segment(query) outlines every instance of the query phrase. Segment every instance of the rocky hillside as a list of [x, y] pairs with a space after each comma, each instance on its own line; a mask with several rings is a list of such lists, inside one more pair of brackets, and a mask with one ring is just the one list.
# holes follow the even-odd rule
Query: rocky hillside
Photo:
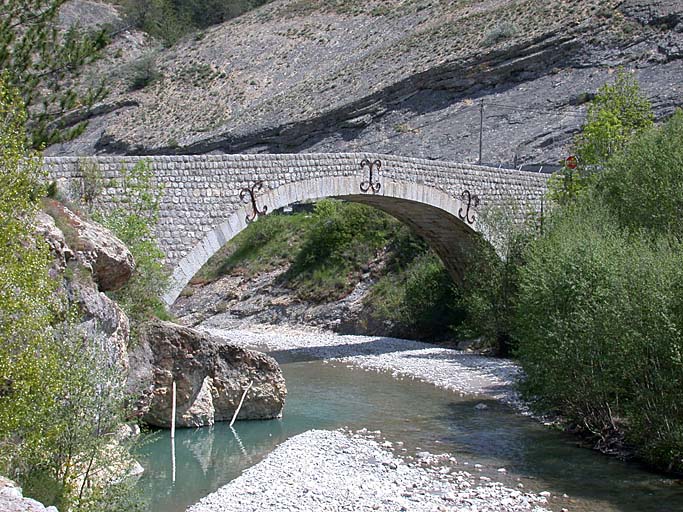
[[[634, 71], [660, 119], [683, 103], [683, 7], [679, 0], [489, 0], [485, 1], [399, 0], [277, 0], [244, 15], [183, 40], [171, 48], [161, 49], [142, 35], [125, 29], [116, 37], [108, 56], [97, 64], [88, 77], [105, 76], [112, 92], [92, 114], [88, 130], [77, 140], [47, 149], [49, 154], [372, 151], [472, 162], [478, 158], [480, 100], [484, 100], [483, 161], [499, 163], [548, 163], [566, 155], [568, 141], [583, 121], [586, 102], [620, 65]], [[141, 69], [157, 79], [142, 89], [131, 90], [131, 84]], [[77, 0], [75, 11], [87, 4], [90, 13], [95, 3]], [[104, 15], [111, 17], [111, 8], [102, 6]]]

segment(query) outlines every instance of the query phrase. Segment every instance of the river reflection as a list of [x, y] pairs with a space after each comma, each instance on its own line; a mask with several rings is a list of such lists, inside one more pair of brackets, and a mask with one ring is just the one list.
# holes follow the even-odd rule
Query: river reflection
[[[140, 491], [150, 502], [151, 512], [171, 512], [180, 511], [239, 475], [245, 469], [260, 461], [276, 446], [293, 435], [315, 428], [330, 429], [346, 426], [355, 429], [381, 430], [384, 437], [393, 442], [402, 441], [407, 454], [422, 450], [453, 454], [459, 461], [459, 466], [474, 472], [473, 463], [483, 464], [482, 474], [514, 486], [521, 482], [528, 489], [538, 491], [547, 490], [561, 498], [553, 498], [548, 508], [555, 510], [566, 507], [573, 512], [654, 512], [683, 510], [683, 489], [671, 480], [575, 446], [577, 439], [547, 429], [533, 420], [519, 416], [502, 404], [479, 397], [462, 397], [413, 380], [397, 380], [388, 375], [314, 361], [304, 362], [283, 362], [282, 366], [289, 390], [284, 416], [281, 420], [236, 422], [234, 433], [225, 422], [210, 428], [176, 431], [176, 481], [172, 481], [171, 446], [168, 431], [161, 432], [141, 449], [140, 460], [146, 471], [139, 483]], [[488, 405], [485, 409], [475, 407], [479, 402]], [[507, 468], [505, 474], [496, 471], [502, 467]], [[561, 499], [563, 493], [569, 494], [570, 499]]]

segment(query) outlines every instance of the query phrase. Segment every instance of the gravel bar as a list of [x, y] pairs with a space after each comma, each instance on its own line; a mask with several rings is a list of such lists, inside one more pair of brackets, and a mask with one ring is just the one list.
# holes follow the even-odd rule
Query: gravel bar
[[473, 475], [466, 471], [452, 471], [451, 467], [440, 464], [447, 456], [424, 454], [421, 463], [408, 464], [380, 446], [374, 440], [338, 431], [312, 430], [291, 438], [277, 448], [260, 463], [247, 470], [239, 477], [189, 508], [188, 512], [222, 512], [301, 511], [305, 512], [350, 511], [400, 511], [423, 512], [447, 511], [470, 512], [549, 512], [541, 506], [547, 502], [544, 496], [508, 488]]
[[311, 332], [271, 326], [255, 326], [249, 330], [226, 330], [205, 325], [200, 328], [213, 335], [242, 346], [256, 347], [269, 353], [286, 352], [291, 358], [309, 358], [346, 363], [369, 370], [389, 371], [396, 377], [414, 378], [463, 395], [481, 395], [499, 400], [513, 407], [523, 414], [529, 414], [514, 385], [521, 374], [521, 368], [511, 360], [488, 357], [465, 351], [450, 349], [416, 341], [395, 338], [351, 335], [340, 335], [330, 332]]

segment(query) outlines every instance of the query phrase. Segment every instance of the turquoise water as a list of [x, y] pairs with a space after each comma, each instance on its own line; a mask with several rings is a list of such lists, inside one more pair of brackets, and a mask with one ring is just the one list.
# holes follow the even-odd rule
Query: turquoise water
[[[561, 497], [565, 492], [570, 498], [552, 498], [549, 508], [555, 510], [565, 507], [574, 512], [646, 512], [683, 511], [683, 487], [678, 482], [578, 447], [575, 438], [550, 430], [534, 421], [520, 416], [504, 405], [478, 397], [462, 397], [413, 380], [397, 380], [388, 375], [314, 361], [282, 363], [289, 392], [283, 418], [279, 420], [236, 422], [234, 432], [225, 423], [202, 429], [177, 431], [175, 444], [176, 472], [173, 483], [169, 431], [161, 431], [141, 449], [139, 459], [146, 470], [138, 485], [142, 493], [149, 501], [150, 512], [174, 512], [183, 510], [261, 460], [280, 443], [292, 436], [310, 429], [332, 429], [346, 426], [353, 429], [381, 430], [382, 436], [393, 442], [403, 441], [408, 454], [423, 450], [454, 454], [463, 469], [471, 470], [474, 463], [484, 464], [483, 474], [512, 486], [520, 482], [528, 489], [538, 491], [547, 490]], [[483, 410], [475, 409], [475, 405], [484, 402], [489, 406]], [[503, 475], [496, 470], [502, 466], [508, 471]]]

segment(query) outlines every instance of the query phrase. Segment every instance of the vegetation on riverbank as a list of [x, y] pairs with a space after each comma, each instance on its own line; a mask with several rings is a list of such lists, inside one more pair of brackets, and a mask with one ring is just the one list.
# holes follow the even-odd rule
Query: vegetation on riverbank
[[[78, 327], [80, 312], [77, 302], [50, 273], [51, 257], [46, 242], [35, 235], [35, 220], [44, 192], [40, 159], [29, 150], [30, 142], [25, 129], [26, 116], [20, 94], [0, 80], [0, 394], [0, 473], [18, 481], [26, 495], [70, 511], [109, 510], [138, 510], [136, 502], [131, 500], [127, 483], [121, 480], [132, 462], [124, 442], [114, 443], [112, 435], [121, 423], [124, 410], [123, 378], [120, 367], [112, 361], [103, 340]], [[109, 485], [114, 477], [121, 485]]]
[[461, 312], [454, 305], [457, 291], [440, 261], [421, 239], [412, 234], [408, 228], [386, 214], [367, 206], [324, 199], [307, 211], [284, 214], [275, 213], [262, 218], [232, 240], [207, 263], [194, 279], [194, 283], [212, 281], [231, 272], [237, 272], [248, 277], [283, 266], [288, 268], [276, 283], [290, 288], [297, 298], [315, 303], [322, 303], [337, 300], [349, 294], [362, 279], [377, 281], [365, 304], [370, 316], [391, 326], [389, 334], [425, 339], [439, 337], [461, 322]]
[[[518, 355], [527, 375], [523, 390], [541, 410], [558, 413], [594, 439], [597, 448], [610, 452], [621, 452], [625, 446], [653, 465], [666, 470], [683, 471], [683, 403], [680, 392], [683, 376], [683, 253], [680, 221], [683, 202], [680, 173], [683, 168], [683, 112], [677, 112], [663, 127], [648, 127], [649, 110], [640, 110], [643, 122], [626, 131], [612, 130], [597, 131], [598, 147], [609, 148], [581, 176], [581, 187], [570, 185], [559, 192], [569, 192], [546, 221], [546, 234], [528, 245], [521, 274], [514, 334], [519, 344]], [[618, 113], [633, 114], [625, 101]], [[621, 75], [620, 79], [631, 92], [633, 83]], [[612, 133], [619, 137], [616, 144], [607, 139]], [[603, 89], [603, 95], [625, 92]], [[614, 125], [610, 116], [597, 117]]]

